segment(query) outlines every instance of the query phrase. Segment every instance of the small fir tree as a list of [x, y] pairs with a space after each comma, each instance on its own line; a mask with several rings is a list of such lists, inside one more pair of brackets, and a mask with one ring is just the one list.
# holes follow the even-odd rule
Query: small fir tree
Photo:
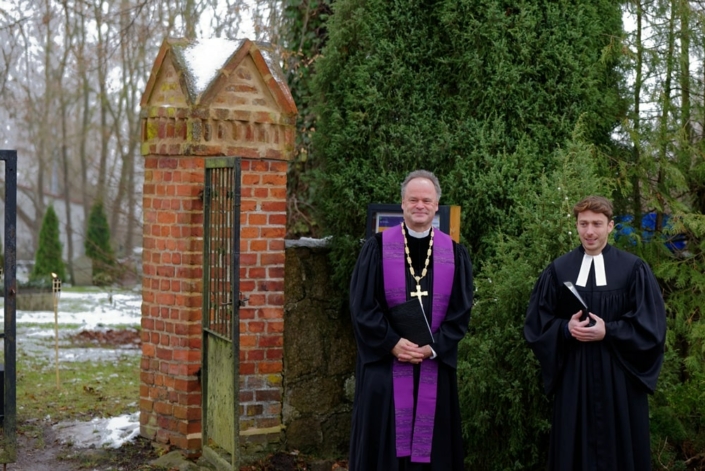
[[92, 260], [93, 278], [94, 285], [104, 285], [112, 282], [115, 274], [115, 270], [116, 260], [110, 242], [110, 231], [107, 218], [104, 211], [103, 203], [99, 200], [93, 205], [89, 216], [85, 246], [86, 255]]
[[62, 257], [62, 246], [60, 242], [59, 231], [59, 221], [53, 206], [49, 205], [45, 214], [39, 236], [38, 248], [35, 257], [35, 263], [29, 278], [30, 283], [51, 283], [52, 273], [55, 273], [59, 279], [65, 279], [65, 266]]

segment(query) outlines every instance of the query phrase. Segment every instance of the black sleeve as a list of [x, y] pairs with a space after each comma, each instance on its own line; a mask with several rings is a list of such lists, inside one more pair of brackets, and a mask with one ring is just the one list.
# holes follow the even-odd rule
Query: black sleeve
[[622, 315], [618, 320], [606, 323], [606, 335], [605, 339], [610, 345], [612, 351], [621, 365], [651, 392], [655, 390], [663, 359], [666, 327], [666, 318], [665, 307], [659, 286], [648, 265], [640, 260], [635, 269], [632, 284], [630, 288], [630, 297], [634, 309]]
[[446, 315], [438, 331], [434, 336], [435, 341], [432, 347], [436, 354], [438, 360], [453, 368], [457, 368], [457, 345], [467, 332], [470, 319], [473, 300], [473, 279], [472, 264], [467, 250], [464, 246], [454, 243], [455, 265], [455, 271], [452, 290]]
[[567, 341], [564, 330], [569, 320], [554, 316], [558, 291], [552, 264], [541, 275], [533, 288], [524, 324], [524, 337], [540, 363], [545, 394], [551, 394], [562, 371], [565, 345]]
[[350, 285], [350, 308], [354, 332], [358, 348], [358, 354], [364, 363], [377, 361], [392, 353], [391, 351], [401, 338], [391, 327], [384, 313], [386, 309], [384, 302], [381, 263], [381, 254], [378, 237], [371, 237], [365, 242], [354, 269]]

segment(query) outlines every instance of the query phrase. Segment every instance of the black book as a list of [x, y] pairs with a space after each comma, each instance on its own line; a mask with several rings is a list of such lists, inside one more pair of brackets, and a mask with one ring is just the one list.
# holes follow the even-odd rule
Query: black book
[[565, 318], [569, 318], [577, 312], [582, 310], [581, 321], [590, 318], [589, 327], [595, 324], [594, 320], [588, 316], [589, 309], [587, 304], [572, 283], [568, 281], [565, 281], [558, 300], [560, 316]]
[[421, 347], [433, 343], [433, 336], [420, 300], [416, 298], [391, 308], [389, 318], [393, 328], [401, 337], [405, 338]]

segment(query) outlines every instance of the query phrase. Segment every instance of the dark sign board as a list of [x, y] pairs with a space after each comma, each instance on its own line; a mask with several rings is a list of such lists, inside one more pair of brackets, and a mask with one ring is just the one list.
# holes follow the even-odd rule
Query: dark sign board
[[[376, 233], [399, 224], [403, 221], [403, 212], [400, 204], [369, 204], [367, 212], [366, 239]], [[457, 242], [459, 241], [460, 223], [460, 206], [439, 205], [439, 207], [432, 224], [434, 228], [438, 229], [449, 235]]]

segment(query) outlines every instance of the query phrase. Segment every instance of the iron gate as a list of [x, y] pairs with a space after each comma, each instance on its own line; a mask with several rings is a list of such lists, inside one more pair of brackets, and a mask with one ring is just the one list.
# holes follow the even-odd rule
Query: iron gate
[[241, 169], [239, 157], [206, 159], [204, 198], [203, 310], [202, 373], [202, 437], [203, 453], [209, 460], [223, 462], [234, 470], [239, 470], [239, 298]]
[[4, 328], [0, 336], [3, 342], [4, 361], [3, 361], [4, 371], [0, 371], [0, 389], [2, 389], [2, 402], [0, 422], [2, 427], [2, 438], [0, 444], [0, 464], [15, 463], [17, 450], [16, 433], [16, 228], [17, 152], [13, 150], [0, 150], [0, 160], [4, 161], [5, 170], [4, 187], [4, 264], [3, 268], [4, 282]]

